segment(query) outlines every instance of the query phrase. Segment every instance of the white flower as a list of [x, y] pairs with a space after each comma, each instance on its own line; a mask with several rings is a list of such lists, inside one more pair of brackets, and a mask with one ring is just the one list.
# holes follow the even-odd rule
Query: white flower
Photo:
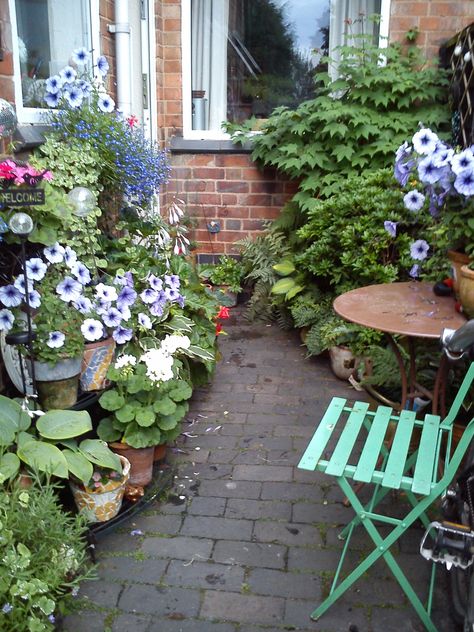
[[8, 331], [12, 328], [14, 321], [14, 315], [10, 310], [6, 309], [2, 309], [0, 312], [0, 331]]
[[51, 263], [59, 263], [63, 261], [64, 257], [65, 250], [63, 246], [62, 246], [57, 242], [50, 247], [44, 248], [43, 253], [46, 259]]
[[11, 284], [6, 286], [0, 287], [0, 302], [6, 307], [16, 307], [22, 303], [23, 297], [21, 293], [15, 286]]
[[83, 324], [81, 326], [81, 331], [84, 337], [88, 341], [94, 341], [99, 340], [103, 337], [104, 333], [104, 328], [102, 323], [95, 319], [89, 318], [84, 320]]
[[112, 286], [106, 285], [100, 282], [96, 287], [96, 294], [97, 298], [101, 299], [108, 302], [117, 300], [118, 294], [116, 288]]
[[151, 349], [140, 357], [140, 361], [145, 362], [147, 369], [147, 377], [153, 382], [163, 382], [171, 380], [173, 377], [173, 373], [172, 369], [174, 361], [172, 357], [166, 353], [161, 349]]
[[86, 285], [91, 281], [91, 277], [89, 269], [82, 262], [76, 261], [71, 267], [71, 272], [82, 285]]
[[30, 290], [28, 293], [28, 300], [30, 307], [35, 309], [40, 307], [41, 305], [41, 296], [38, 291], [34, 290]]
[[39, 258], [32, 258], [26, 261], [26, 266], [28, 279], [32, 279], [38, 281], [42, 280], [46, 273], [47, 269], [47, 265]]
[[81, 295], [82, 286], [79, 282], [74, 279], [70, 277], [65, 277], [65, 279], [59, 283], [56, 287], [56, 291], [59, 295], [61, 299], [66, 302], [77, 301]]
[[171, 355], [176, 352], [177, 349], [188, 349], [191, 343], [188, 336], [180, 335], [167, 335], [161, 343], [160, 349], [169, 355]]
[[64, 333], [63, 333], [59, 331], [52, 331], [54, 332], [50, 332], [48, 340], [46, 342], [47, 346], [51, 348], [60, 348], [64, 345], [65, 337]]
[[147, 329], [151, 329], [152, 327], [152, 322], [150, 318], [147, 314], [143, 313], [139, 313], [138, 316], [138, 322], [143, 328]]
[[134, 355], [126, 354], [121, 356], [116, 360], [114, 366], [117, 370], [118, 369], [129, 366], [135, 366], [137, 361]]
[[68, 65], [63, 68], [59, 73], [60, 79], [61, 79], [63, 83], [71, 83], [76, 79], [77, 75], [75, 69]]
[[72, 58], [74, 62], [78, 65], [85, 65], [89, 59], [89, 52], [85, 47], [81, 47], [77, 49], [75, 49], [72, 53]]
[[431, 154], [435, 151], [436, 147], [439, 142], [438, 136], [428, 128], [423, 128], [414, 134], [412, 141], [415, 151], [420, 154]]
[[112, 98], [108, 95], [103, 95], [98, 98], [98, 100], [97, 104], [100, 110], [105, 113], [109, 113], [113, 111], [115, 107], [115, 103]]
[[64, 250], [64, 258], [66, 265], [70, 268], [76, 263], [77, 259], [77, 255], [75, 251], [69, 246], [65, 246], [67, 247]]
[[[20, 274], [15, 280], [13, 285], [16, 288], [24, 295], [25, 293], [25, 279], [24, 274]], [[31, 290], [33, 289], [33, 282], [31, 279], [28, 285], [28, 289]]]

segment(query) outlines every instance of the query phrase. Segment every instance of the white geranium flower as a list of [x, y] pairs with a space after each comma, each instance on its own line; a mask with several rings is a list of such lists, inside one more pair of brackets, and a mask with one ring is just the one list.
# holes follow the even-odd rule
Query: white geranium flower
[[191, 343], [189, 337], [184, 335], [170, 335], [172, 334], [166, 336], [164, 340], [161, 343], [160, 347], [163, 351], [169, 355], [173, 355], [177, 349], [188, 349]]
[[118, 369], [123, 368], [129, 366], [135, 366], [137, 362], [136, 357], [130, 354], [126, 354], [121, 356], [115, 361], [114, 368]]

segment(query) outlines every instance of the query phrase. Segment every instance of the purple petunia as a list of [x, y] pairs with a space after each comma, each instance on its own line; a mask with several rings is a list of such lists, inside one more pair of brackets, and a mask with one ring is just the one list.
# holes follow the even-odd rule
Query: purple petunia
[[92, 342], [101, 339], [104, 335], [104, 329], [102, 323], [96, 319], [89, 318], [84, 320], [83, 324], [81, 326], [81, 331], [83, 335], [86, 340]]
[[60, 98], [59, 92], [52, 93], [50, 92], [46, 92], [43, 98], [45, 102], [49, 108], [54, 108], [58, 106]]
[[41, 298], [40, 293], [33, 289], [28, 292], [28, 300], [30, 307], [36, 309], [40, 307], [41, 305]]
[[426, 156], [418, 165], [418, 171], [419, 179], [425, 184], [433, 184], [439, 181], [443, 177], [444, 173], [443, 169], [436, 166], [431, 156]]
[[420, 271], [420, 265], [418, 264], [414, 264], [410, 270], [409, 272], [409, 276], [413, 278], [415, 278], [419, 277]]
[[79, 296], [77, 300], [73, 302], [73, 306], [82, 314], [86, 314], [90, 312], [92, 309], [92, 304], [91, 300], [87, 297], [83, 296]]
[[62, 300], [66, 302], [77, 301], [81, 295], [82, 289], [82, 285], [77, 281], [70, 277], [66, 277], [64, 280], [59, 283], [56, 287], [56, 291]]
[[174, 289], [179, 289], [180, 285], [180, 280], [178, 275], [165, 275], [165, 281], [167, 285]]
[[61, 263], [64, 259], [65, 250], [63, 246], [56, 242], [56, 243], [49, 247], [45, 247], [43, 250], [43, 253], [46, 259], [51, 263]]
[[32, 258], [27, 260], [25, 266], [26, 264], [27, 275], [28, 279], [39, 281], [43, 279], [46, 273], [47, 269], [47, 265], [39, 258]]
[[128, 328], [124, 328], [120, 326], [113, 331], [112, 336], [117, 344], [123, 344], [127, 342], [131, 339], [133, 334], [133, 330]]
[[426, 155], [431, 154], [435, 151], [436, 147], [439, 142], [438, 136], [428, 128], [423, 128], [414, 134], [412, 141], [414, 148], [417, 153]]
[[81, 47], [72, 51], [72, 58], [75, 64], [80, 65], [84, 65], [88, 62], [89, 58], [90, 55], [88, 50], [84, 47]]
[[75, 251], [69, 246], [66, 246], [64, 250], [64, 260], [67, 266], [70, 268], [76, 263], [77, 259], [77, 255]]
[[103, 284], [104, 283], [99, 283], [96, 287], [95, 291], [97, 298], [108, 302], [117, 300], [118, 296], [116, 288], [112, 286]]
[[151, 304], [155, 302], [159, 297], [158, 292], [155, 290], [150, 288], [146, 288], [140, 295], [141, 300], [145, 303], [147, 304]]
[[152, 322], [150, 318], [147, 314], [143, 313], [139, 313], [138, 316], [138, 321], [139, 325], [146, 329], [151, 329], [152, 325]]
[[454, 182], [454, 187], [458, 193], [468, 197], [474, 195], [474, 167], [470, 168], [460, 172], [457, 176]]
[[48, 341], [46, 341], [46, 345], [51, 348], [61, 348], [64, 344], [65, 338], [65, 334], [59, 331], [54, 331], [49, 333]]
[[417, 190], [413, 190], [409, 192], [403, 197], [404, 201], [405, 207], [409, 210], [413, 212], [418, 212], [423, 206], [425, 200], [425, 196]]
[[115, 103], [111, 97], [107, 95], [101, 95], [98, 100], [97, 104], [99, 109], [103, 112], [105, 113], [109, 113], [113, 111], [115, 107]]
[[51, 94], [57, 94], [60, 90], [62, 85], [62, 81], [59, 75], [53, 75], [55, 76], [50, 76], [46, 81], [45, 88], [46, 86], [46, 91]]
[[394, 222], [389, 220], [385, 220], [387, 221], [384, 221], [384, 229], [389, 233], [392, 238], [396, 237], [397, 227], [398, 222]]
[[6, 309], [0, 309], [0, 331], [8, 331], [12, 328], [14, 321], [14, 315], [10, 310]]
[[110, 307], [108, 311], [103, 314], [102, 319], [104, 323], [107, 327], [117, 327], [121, 322], [123, 317], [120, 311], [114, 307]]
[[23, 297], [21, 293], [17, 288], [10, 284], [6, 286], [0, 287], [0, 300], [5, 307], [16, 307], [22, 303]]
[[91, 282], [91, 277], [89, 269], [82, 262], [76, 261], [71, 267], [71, 272], [82, 285], [85, 285]]
[[119, 309], [123, 306], [132, 306], [137, 298], [137, 293], [134, 289], [129, 287], [130, 286], [125, 285], [119, 293], [117, 300], [117, 305]]
[[470, 148], [464, 150], [458, 154], [454, 155], [451, 160], [451, 167], [454, 174], [458, 175], [466, 169], [472, 169], [474, 166], [474, 154]]
[[429, 246], [427, 242], [423, 239], [419, 239], [412, 243], [410, 247], [410, 254], [412, 259], [419, 260], [424, 260], [427, 256], [429, 250]]
[[77, 75], [75, 69], [68, 65], [61, 69], [59, 73], [60, 79], [61, 79], [63, 83], [71, 83], [76, 79]]
[[154, 302], [154, 303], [150, 305], [150, 312], [153, 316], [160, 317], [163, 315], [166, 302], [162, 300], [158, 300]]
[[148, 282], [152, 289], [156, 290], [157, 291], [161, 291], [163, 287], [163, 281], [159, 278], [152, 274], [148, 278]]
[[97, 61], [97, 68], [100, 74], [101, 74], [103, 78], [107, 73], [109, 69], [109, 65], [107, 60], [105, 56], [100, 56]]

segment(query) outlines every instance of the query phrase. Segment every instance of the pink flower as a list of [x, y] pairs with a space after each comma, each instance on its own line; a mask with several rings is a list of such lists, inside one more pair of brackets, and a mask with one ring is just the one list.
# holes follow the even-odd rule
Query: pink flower
[[98, 472], [94, 472], [92, 477], [94, 481], [100, 481], [101, 477], [101, 474]]

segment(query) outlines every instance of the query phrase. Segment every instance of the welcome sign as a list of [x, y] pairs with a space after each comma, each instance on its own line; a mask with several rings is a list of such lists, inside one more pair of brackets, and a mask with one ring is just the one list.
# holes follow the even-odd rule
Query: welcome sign
[[38, 205], [42, 205], [45, 204], [45, 194], [43, 189], [29, 188], [18, 188], [12, 189], [0, 190], [0, 206], [15, 207]]

